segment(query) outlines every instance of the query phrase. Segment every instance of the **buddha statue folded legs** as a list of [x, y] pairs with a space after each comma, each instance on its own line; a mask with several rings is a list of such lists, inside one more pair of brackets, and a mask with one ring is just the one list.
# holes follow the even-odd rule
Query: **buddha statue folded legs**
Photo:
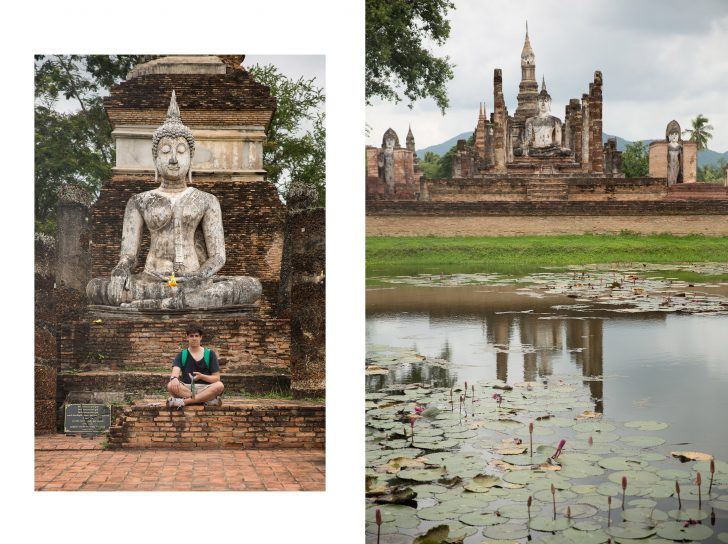
[[[219, 307], [254, 303], [263, 292], [259, 280], [253, 277], [216, 275], [225, 263], [225, 246], [220, 204], [215, 196], [186, 185], [195, 145], [191, 131], [182, 123], [173, 91], [166, 122], [155, 131], [152, 141], [152, 150], [157, 177], [163, 179], [157, 189], [134, 195], [127, 203], [123, 223], [120, 260], [108, 278], [94, 278], [88, 284], [86, 290], [90, 302], [103, 305], [163, 309]], [[140, 250], [142, 234], [145, 228], [150, 232], [150, 246], [142, 273], [132, 274]]]

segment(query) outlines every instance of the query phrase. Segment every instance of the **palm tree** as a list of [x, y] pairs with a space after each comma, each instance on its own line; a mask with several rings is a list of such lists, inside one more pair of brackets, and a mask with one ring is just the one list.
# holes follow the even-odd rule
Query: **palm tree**
[[698, 150], [702, 150], [707, 149], [707, 142], [712, 136], [711, 131], [715, 128], [711, 125], [707, 124], [709, 120], [700, 113], [696, 118], [692, 120], [692, 129], [687, 129], [683, 131], [683, 134], [690, 134], [689, 141], [697, 143]]

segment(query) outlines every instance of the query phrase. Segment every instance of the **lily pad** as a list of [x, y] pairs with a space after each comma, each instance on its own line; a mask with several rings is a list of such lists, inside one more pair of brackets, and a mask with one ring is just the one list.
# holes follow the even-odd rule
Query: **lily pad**
[[668, 513], [670, 517], [676, 520], [681, 521], [686, 521], [691, 519], [699, 521], [706, 519], [709, 515], [707, 511], [702, 510], [694, 508], [687, 508], [689, 509], [675, 510], [670, 510]]
[[616, 470], [629, 470], [638, 469], [648, 464], [641, 460], [624, 457], [609, 457], [599, 461], [598, 464], [605, 469]]
[[668, 424], [666, 423], [653, 420], [636, 420], [632, 421], [625, 422], [625, 427], [637, 429], [643, 431], [655, 431], [664, 429], [668, 427]]
[[685, 526], [682, 522], [663, 522], [656, 527], [656, 534], [663, 538], [680, 541], [703, 540], [712, 536], [714, 530], [701, 524]]
[[499, 516], [493, 513], [473, 513], [469, 514], [466, 514], [460, 517], [459, 521], [467, 525], [476, 526], [488, 526], [506, 523], [508, 519], [502, 516]]
[[475, 476], [471, 482], [465, 486], [465, 489], [470, 492], [479, 493], [487, 492], [491, 488], [496, 485], [500, 482], [500, 478], [496, 476], [491, 475], [487, 475], [481, 474], [482, 475]]
[[505, 524], [493, 525], [483, 529], [483, 535], [491, 539], [502, 540], [516, 540], [528, 537], [528, 529], [523, 525], [519, 525], [508, 523]]
[[433, 468], [431, 469], [408, 469], [402, 470], [397, 473], [397, 477], [401, 479], [410, 480], [421, 482], [429, 482], [436, 481], [446, 473], [443, 468]]
[[634, 447], [644, 448], [657, 446], [661, 445], [665, 443], [665, 439], [660, 437], [635, 435], [637, 436], [625, 436], [620, 439], [625, 442]]
[[621, 525], [613, 525], [605, 530], [606, 533], [613, 537], [618, 538], [643, 539], [648, 537], [655, 533], [655, 529], [648, 528], [639, 524], [627, 523]]
[[664, 521], [668, 519], [668, 515], [663, 511], [648, 507], [636, 507], [625, 509], [621, 514], [624, 521], [643, 523], [650, 521]]
[[674, 451], [676, 452], [671, 452], [671, 456], [677, 458], [682, 462], [695, 461], [709, 461], [713, 459], [712, 455], [706, 453], [694, 451]]
[[413, 540], [412, 544], [441, 544], [445, 543], [449, 535], [449, 525], [439, 525], [430, 529], [423, 535], [418, 536]]
[[554, 520], [548, 517], [539, 516], [539, 517], [532, 518], [529, 525], [532, 530], [548, 532], [559, 531], [563, 531], [569, 527], [569, 521], [565, 518], [558, 518]]

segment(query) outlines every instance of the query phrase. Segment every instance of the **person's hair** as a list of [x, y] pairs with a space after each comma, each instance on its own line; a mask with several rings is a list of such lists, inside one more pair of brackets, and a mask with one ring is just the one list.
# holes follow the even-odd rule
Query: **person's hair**
[[186, 335], [190, 335], [192, 333], [197, 333], [201, 336], [204, 336], [204, 330], [200, 324], [196, 322], [190, 322], [187, 326], [185, 330]]

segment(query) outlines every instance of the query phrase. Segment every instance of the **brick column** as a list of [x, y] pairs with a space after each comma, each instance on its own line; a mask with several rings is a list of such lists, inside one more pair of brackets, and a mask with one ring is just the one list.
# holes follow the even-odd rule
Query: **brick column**
[[57, 228], [56, 253], [58, 257], [56, 268], [56, 281], [60, 284], [83, 293], [90, 278], [90, 259], [89, 244], [90, 240], [89, 223], [89, 209], [91, 202], [91, 197], [84, 189], [71, 185], [66, 185], [60, 190], [57, 211]]
[[495, 172], [502, 173], [506, 171], [506, 147], [507, 113], [502, 88], [502, 73], [501, 69], [494, 69], [494, 156]]
[[[291, 337], [291, 392], [294, 398], [321, 397], [325, 394], [325, 209], [317, 207], [304, 207], [306, 203], [298, 203], [297, 208], [289, 211], [287, 219], [286, 230], [290, 245], [290, 311]], [[309, 206], [313, 203], [309, 200]]]
[[600, 71], [595, 71], [593, 84], [590, 87], [590, 98], [589, 102], [590, 114], [590, 151], [591, 172], [598, 173], [604, 172], [604, 157], [602, 139], [602, 75]]

